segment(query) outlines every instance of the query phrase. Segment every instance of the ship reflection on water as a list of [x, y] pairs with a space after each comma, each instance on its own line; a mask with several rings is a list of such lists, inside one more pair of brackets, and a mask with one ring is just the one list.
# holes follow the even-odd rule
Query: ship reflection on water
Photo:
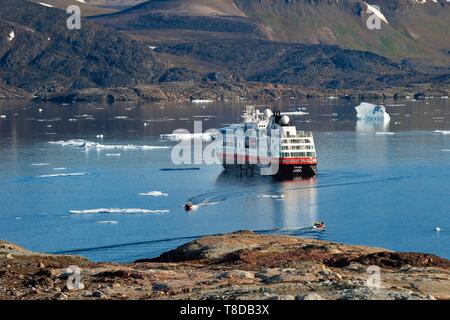
[[271, 212], [274, 229], [262, 230], [255, 230], [262, 232], [273, 232], [293, 235], [297, 234], [300, 235], [313, 231], [312, 227], [318, 219], [317, 178], [295, 178], [283, 179], [256, 175], [250, 176], [224, 171], [216, 178], [216, 186], [222, 190], [236, 190], [230, 193], [223, 192], [223, 200], [228, 200], [232, 197], [241, 199], [244, 211], [256, 213], [260, 210], [266, 212]]

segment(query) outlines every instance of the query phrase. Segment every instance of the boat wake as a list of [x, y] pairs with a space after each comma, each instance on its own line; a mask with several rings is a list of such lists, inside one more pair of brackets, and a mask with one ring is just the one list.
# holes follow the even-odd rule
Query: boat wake
[[[305, 190], [326, 188], [343, 187], [355, 185], [371, 184], [391, 182], [399, 181], [410, 178], [410, 176], [394, 176], [396, 177], [391, 177], [369, 180], [362, 180], [358, 181], [337, 183], [304, 185], [296, 187], [284, 188], [278, 192], [274, 192], [272, 188], [269, 190], [261, 191], [261, 184], [257, 185], [253, 184], [240, 188], [239, 191], [231, 191], [231, 189], [226, 190], [222, 189], [219, 191], [214, 191], [194, 196], [189, 199], [192, 204], [198, 208], [214, 205], [230, 200], [242, 198], [248, 198], [271, 199], [281, 201], [286, 199], [288, 193], [301, 190]], [[259, 191], [254, 191], [254, 187], [258, 187]], [[270, 187], [272, 186], [268, 185], [266, 186]]]

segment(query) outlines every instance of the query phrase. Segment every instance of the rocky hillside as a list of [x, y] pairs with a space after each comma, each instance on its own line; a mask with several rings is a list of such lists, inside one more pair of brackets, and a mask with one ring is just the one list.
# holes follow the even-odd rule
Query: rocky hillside
[[257, 23], [247, 18], [232, 1], [214, 0], [199, 0], [185, 1], [181, 0], [167, 1], [156, 0], [143, 3], [112, 15], [106, 15], [95, 18], [94, 21], [117, 29], [147, 40], [152, 44], [185, 42], [190, 40], [194, 40], [237, 38], [241, 39], [251, 37], [267, 38], [266, 31]]
[[81, 30], [69, 30], [66, 26], [67, 14], [63, 11], [22, 0], [0, 0], [1, 9], [0, 14], [0, 77], [2, 84], [0, 88], [11, 87], [23, 90], [33, 95], [37, 95], [69, 89], [76, 89], [92, 87], [115, 87], [157, 82], [165, 71], [165, 66], [159, 62], [150, 48], [119, 33], [104, 28], [83, 19]]
[[[320, 45], [285, 44], [261, 40], [248, 40], [244, 42], [237, 40], [212, 40], [206, 45], [202, 42], [173, 45], [162, 45], [155, 50], [159, 53], [167, 53], [197, 61], [200, 65], [205, 62], [209, 64], [209, 68], [225, 71], [249, 81], [269, 83], [297, 85], [307, 88], [325, 88], [336, 89], [345, 88], [374, 89], [417, 82], [433, 81], [434, 76], [427, 76], [415, 71], [407, 65], [399, 64], [378, 55], [367, 52], [342, 49], [336, 46]], [[195, 63], [191, 62], [190, 66], [195, 69]]]
[[99, 22], [119, 28], [154, 43], [178, 43], [193, 40], [203, 40], [215, 38], [257, 37], [272, 41], [309, 44], [326, 44], [337, 45], [343, 48], [373, 52], [395, 60], [410, 59], [419, 64], [448, 66], [450, 59], [450, 38], [448, 34], [450, 27], [450, 3], [444, 0], [428, 1], [404, 0], [374, 0], [369, 3], [379, 6], [388, 23], [382, 22], [381, 30], [368, 30], [366, 22], [369, 16], [367, 3], [361, 0], [300, 0], [296, 1], [276, 0], [194, 0], [190, 1], [174, 0], [152, 0], [112, 16], [99, 18]]
[[[364, 24], [363, 10], [352, 0], [281, 1], [207, 0], [153, 0], [116, 12], [98, 16], [94, 14], [105, 9], [93, 5], [105, 3], [92, 1], [85, 3], [74, 0], [50, 0], [40, 3], [35, 0], [0, 0], [0, 97], [93, 101], [150, 100], [183, 100], [190, 97], [247, 98], [256, 99], [322, 95], [333, 89], [339, 95], [381, 90], [377, 95], [402, 95], [405, 89], [415, 91], [418, 86], [427, 88], [427, 92], [445, 94], [450, 72], [449, 68], [428, 66], [425, 60], [407, 60], [373, 47], [352, 45], [337, 34], [342, 28], [337, 25], [330, 29], [334, 32], [332, 38], [322, 37], [293, 38], [294, 34], [305, 36], [323, 29], [318, 22], [335, 21], [347, 21], [346, 33], [363, 41], [358, 32], [387, 38], [392, 22], [379, 32], [361, 29]], [[426, 47], [434, 52], [427, 57], [437, 63], [439, 57], [446, 57], [447, 38], [439, 33], [441, 29], [449, 30], [448, 21], [442, 22], [449, 6], [440, 2], [424, 5], [397, 0], [385, 8], [393, 12], [387, 18], [397, 22], [397, 15], [414, 14], [424, 29], [430, 24], [421, 22], [422, 15], [435, 18], [432, 24], [437, 28], [432, 36], [415, 29], [414, 44], [423, 40], [439, 42], [440, 50], [434, 44]], [[83, 20], [81, 30], [67, 30], [65, 6], [75, 2], [81, 5], [83, 15], [94, 15]], [[293, 15], [303, 22], [315, 16], [312, 25], [276, 27], [277, 20], [281, 26], [291, 20], [284, 13]], [[406, 58], [415, 51], [406, 45], [401, 57]], [[390, 41], [400, 46], [402, 38], [397, 34]], [[395, 26], [391, 31], [403, 33], [406, 27]], [[352, 15], [340, 20], [338, 12]], [[367, 43], [376, 44], [378, 40], [370, 38]], [[326, 16], [335, 9], [332, 20]], [[349, 48], [365, 49], [368, 51], [357, 51]], [[296, 30], [291, 37], [288, 30]], [[127, 0], [119, 5], [131, 4]]]
[[[0, 299], [189, 299], [193, 300], [214, 299], [312, 300], [333, 299], [356, 300], [378, 299], [395, 300], [419, 300], [450, 299], [450, 261], [433, 255], [416, 253], [398, 253], [382, 249], [348, 245], [287, 236], [261, 236], [248, 231], [202, 238], [163, 254], [159, 258], [145, 260], [125, 265], [105, 263], [93, 263], [83, 258], [74, 256], [59, 256], [33, 253], [8, 242], [0, 242]], [[71, 290], [67, 268], [72, 265], [80, 267], [80, 286], [78, 290]], [[380, 267], [380, 288], [368, 285], [370, 265]]]

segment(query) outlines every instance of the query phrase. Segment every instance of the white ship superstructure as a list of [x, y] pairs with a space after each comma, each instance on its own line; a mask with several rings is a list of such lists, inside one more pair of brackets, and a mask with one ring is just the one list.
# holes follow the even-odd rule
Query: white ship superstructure
[[[243, 121], [239, 124], [234, 124], [221, 129], [223, 137], [223, 145], [218, 155], [222, 160], [224, 168], [228, 170], [238, 170], [245, 173], [255, 173], [260, 172], [266, 174], [280, 176], [298, 176], [309, 177], [317, 175], [317, 158], [313, 133], [299, 130], [291, 123], [290, 117], [277, 111], [273, 112], [268, 108], [262, 113], [253, 106], [248, 106], [242, 117]], [[276, 169], [270, 173], [266, 169], [270, 165]]]

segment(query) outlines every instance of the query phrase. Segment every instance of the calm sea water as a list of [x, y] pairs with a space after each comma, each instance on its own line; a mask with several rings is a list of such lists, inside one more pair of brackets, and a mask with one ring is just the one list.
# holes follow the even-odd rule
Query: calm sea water
[[[262, 232], [307, 236], [347, 243], [385, 247], [396, 250], [434, 253], [450, 259], [450, 135], [434, 130], [450, 130], [450, 105], [447, 99], [431, 99], [423, 101], [408, 101], [386, 104], [393, 120], [387, 125], [357, 122], [354, 113], [355, 102], [336, 100], [313, 100], [294, 103], [278, 103], [277, 107], [286, 110], [304, 109], [309, 115], [294, 118], [296, 125], [302, 129], [314, 131], [320, 164], [318, 177], [310, 180], [276, 181], [266, 178], [244, 178], [223, 173], [220, 166], [195, 165], [199, 171], [164, 171], [160, 169], [177, 168], [170, 161], [172, 143], [160, 141], [159, 135], [180, 128], [192, 130], [194, 120], [202, 120], [204, 129], [215, 128], [240, 121], [240, 114], [246, 103], [216, 103], [204, 105], [120, 104], [111, 106], [94, 104], [48, 104], [24, 102], [0, 102], [0, 238], [34, 250], [55, 253], [66, 252], [80, 254], [97, 261], [128, 261], [155, 256], [199, 236], [247, 229]], [[82, 139], [106, 145], [115, 145], [116, 149], [88, 149], [48, 142]], [[99, 208], [156, 210], [160, 213], [118, 213], [70, 214], [71, 211], [93, 210]], [[205, 205], [188, 214], [181, 206], [189, 199]], [[313, 232], [310, 227], [317, 220], [324, 220], [329, 228], [324, 232]], [[157, 191], [152, 197], [138, 194]], [[433, 231], [438, 226], [444, 230], [440, 232]]]

